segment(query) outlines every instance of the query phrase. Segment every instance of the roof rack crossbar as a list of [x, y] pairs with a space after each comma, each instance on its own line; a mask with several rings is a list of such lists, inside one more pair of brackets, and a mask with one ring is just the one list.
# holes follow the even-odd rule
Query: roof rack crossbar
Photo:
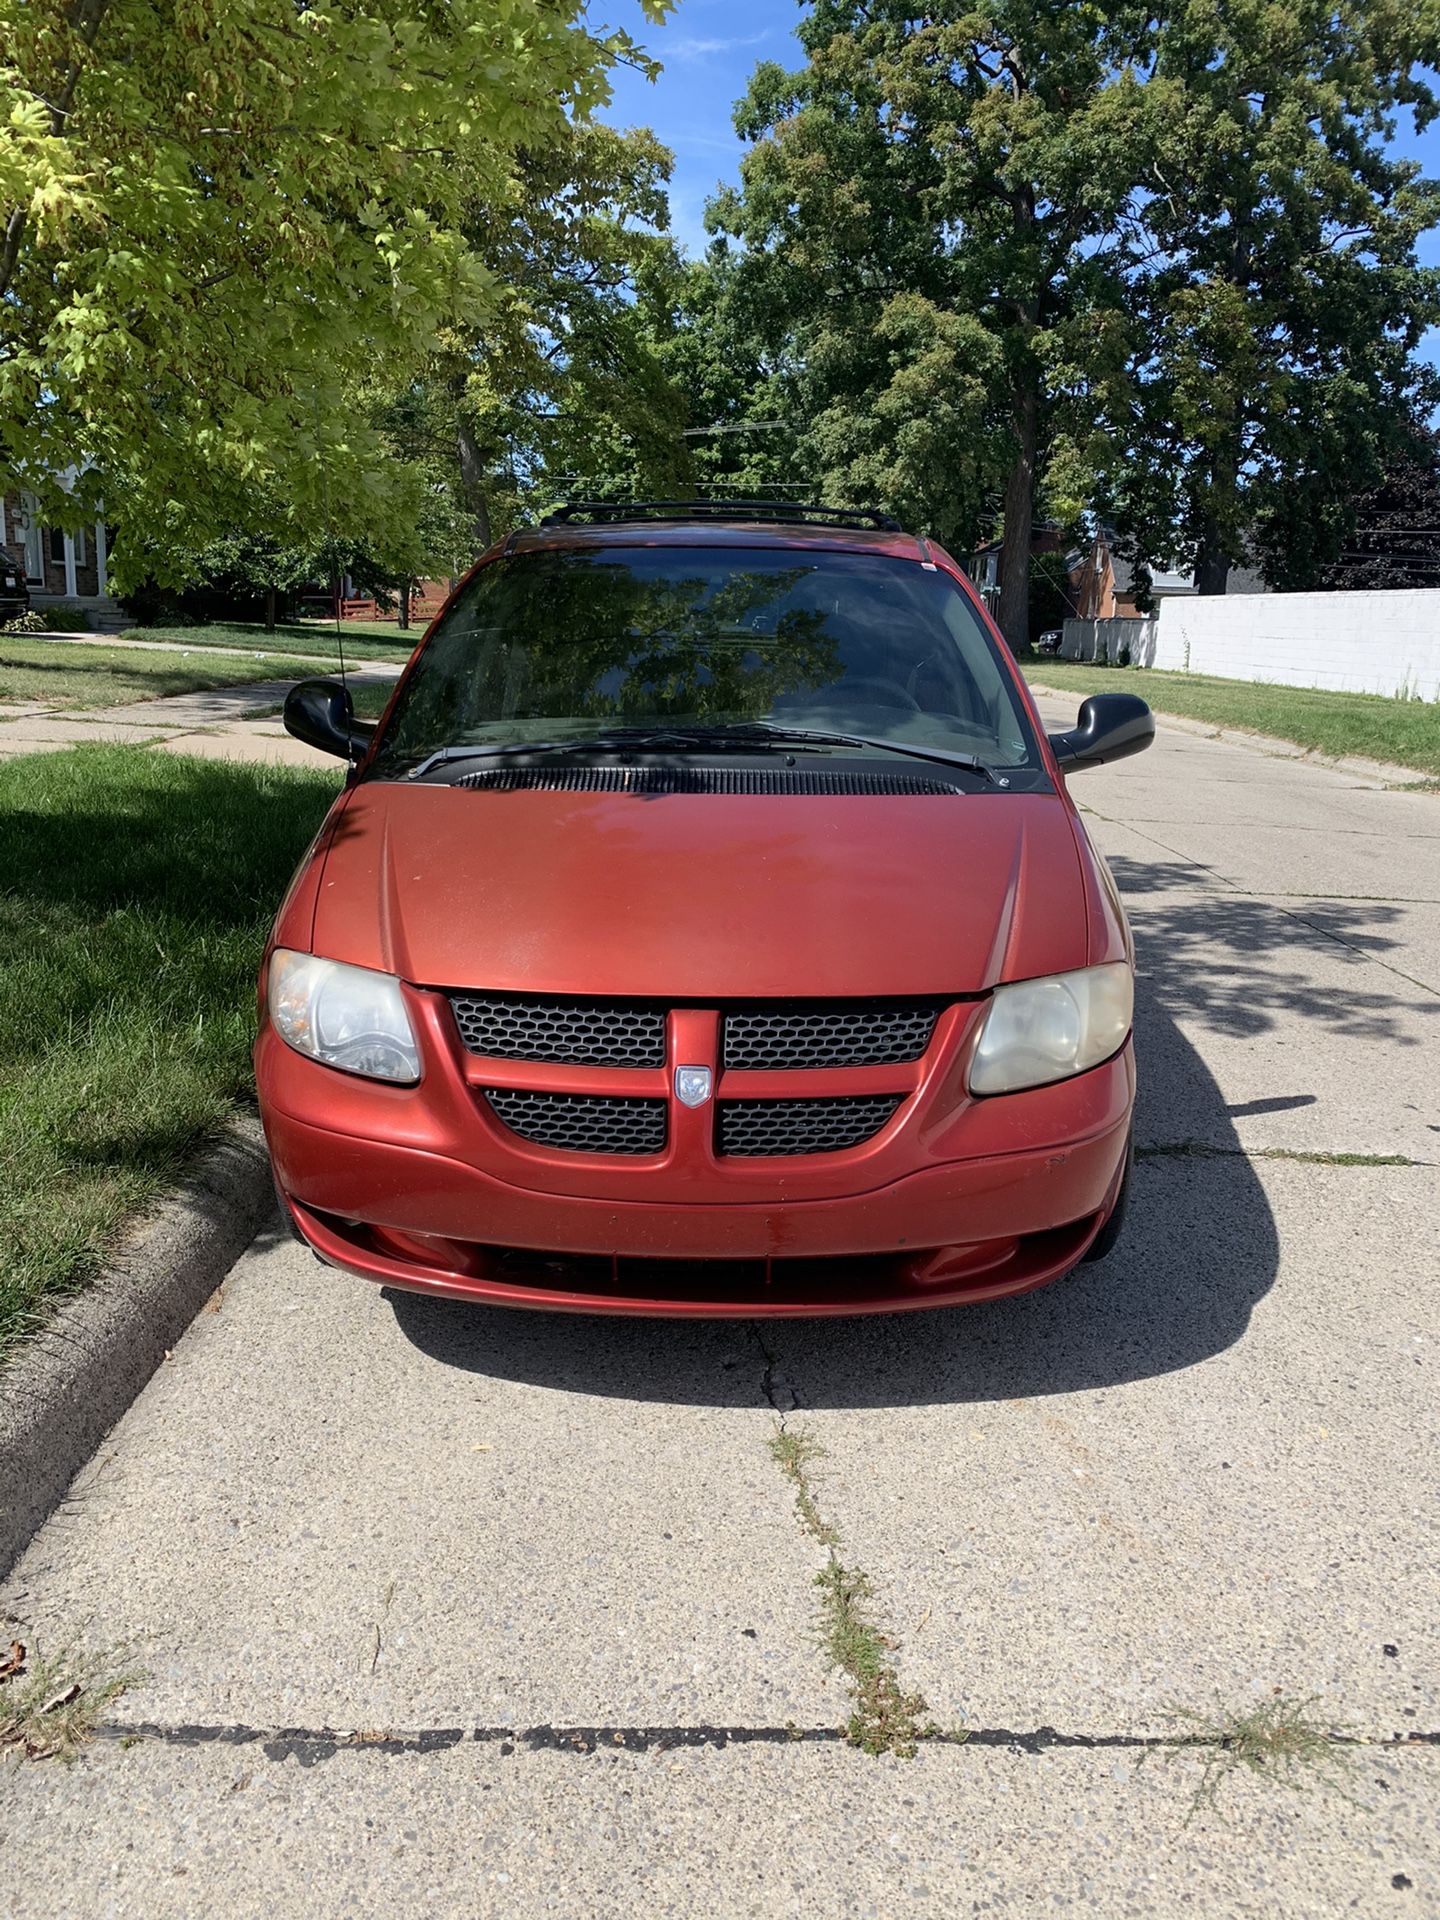
[[836, 508], [779, 501], [705, 499], [684, 501], [586, 502], [566, 503], [545, 516], [541, 526], [569, 525], [580, 521], [673, 520], [712, 519], [803, 524], [810, 523], [893, 532], [902, 532], [899, 522], [885, 512], [869, 509]]

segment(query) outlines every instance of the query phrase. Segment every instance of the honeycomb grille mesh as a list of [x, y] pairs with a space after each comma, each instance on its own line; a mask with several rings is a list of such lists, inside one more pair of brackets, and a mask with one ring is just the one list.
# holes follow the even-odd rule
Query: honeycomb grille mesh
[[863, 1143], [880, 1130], [901, 1103], [898, 1094], [819, 1099], [722, 1101], [718, 1103], [718, 1150], [721, 1155], [796, 1155], [841, 1151]]
[[462, 1043], [470, 1053], [490, 1057], [601, 1067], [652, 1068], [666, 1064], [666, 1014], [662, 1007], [640, 1004], [584, 1004], [459, 994], [450, 997]]
[[667, 1139], [667, 1102], [659, 1099], [567, 1094], [508, 1089], [486, 1089], [486, 1099], [505, 1126], [524, 1139], [559, 1151], [640, 1155], [662, 1153]]
[[723, 1060], [730, 1070], [782, 1070], [893, 1064], [917, 1059], [928, 1045], [939, 1011], [935, 1005], [910, 1003], [894, 1005], [860, 1003], [840, 1007], [788, 1010], [757, 1007], [727, 1012], [723, 1024]]

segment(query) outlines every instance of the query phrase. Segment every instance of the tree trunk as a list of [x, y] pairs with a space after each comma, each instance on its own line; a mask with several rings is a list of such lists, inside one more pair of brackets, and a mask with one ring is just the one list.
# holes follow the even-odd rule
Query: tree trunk
[[409, 579], [402, 581], [399, 590], [398, 617], [398, 628], [402, 631], [408, 631], [410, 624], [412, 585]]
[[1195, 570], [1195, 583], [1198, 597], [1225, 595], [1232, 561], [1223, 546], [1215, 515], [1207, 513], [1202, 520]]
[[457, 423], [457, 440], [463, 497], [473, 521], [476, 557], [492, 544], [491, 524], [484, 484], [485, 478], [483, 458], [468, 422], [462, 416]]
[[1013, 654], [1027, 653], [1029, 649], [1029, 607], [1035, 470], [1038, 432], [1038, 390], [1032, 377], [1017, 397], [1015, 425], [1016, 456], [1008, 479], [1004, 501], [998, 624]]
[[276, 588], [271, 585], [266, 587], [265, 606], [265, 631], [274, 633], [276, 625]]

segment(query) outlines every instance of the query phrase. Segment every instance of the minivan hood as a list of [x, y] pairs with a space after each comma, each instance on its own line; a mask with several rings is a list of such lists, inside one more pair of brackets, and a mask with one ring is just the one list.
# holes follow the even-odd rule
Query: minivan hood
[[313, 947], [318, 954], [399, 974], [416, 985], [502, 992], [654, 997], [704, 1004], [739, 997], [937, 995], [980, 992], [998, 981], [1081, 967], [1087, 959], [1086, 895], [1076, 840], [1064, 801], [1056, 794], [838, 795], [749, 796], [529, 790], [499, 791], [373, 782], [358, 786], [333, 822], [316, 895]]

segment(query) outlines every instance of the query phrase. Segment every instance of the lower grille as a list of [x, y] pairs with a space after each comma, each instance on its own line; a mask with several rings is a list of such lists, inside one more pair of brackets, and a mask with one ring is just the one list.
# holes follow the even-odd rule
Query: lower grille
[[651, 1155], [664, 1151], [667, 1138], [667, 1103], [661, 1099], [651, 1099], [552, 1093], [510, 1089], [485, 1089], [485, 1097], [503, 1124], [522, 1138], [556, 1150], [585, 1153]]
[[901, 1095], [879, 1095], [815, 1099], [722, 1101], [718, 1103], [718, 1151], [721, 1155], [782, 1156], [842, 1151], [869, 1140], [887, 1123], [900, 1103]]

